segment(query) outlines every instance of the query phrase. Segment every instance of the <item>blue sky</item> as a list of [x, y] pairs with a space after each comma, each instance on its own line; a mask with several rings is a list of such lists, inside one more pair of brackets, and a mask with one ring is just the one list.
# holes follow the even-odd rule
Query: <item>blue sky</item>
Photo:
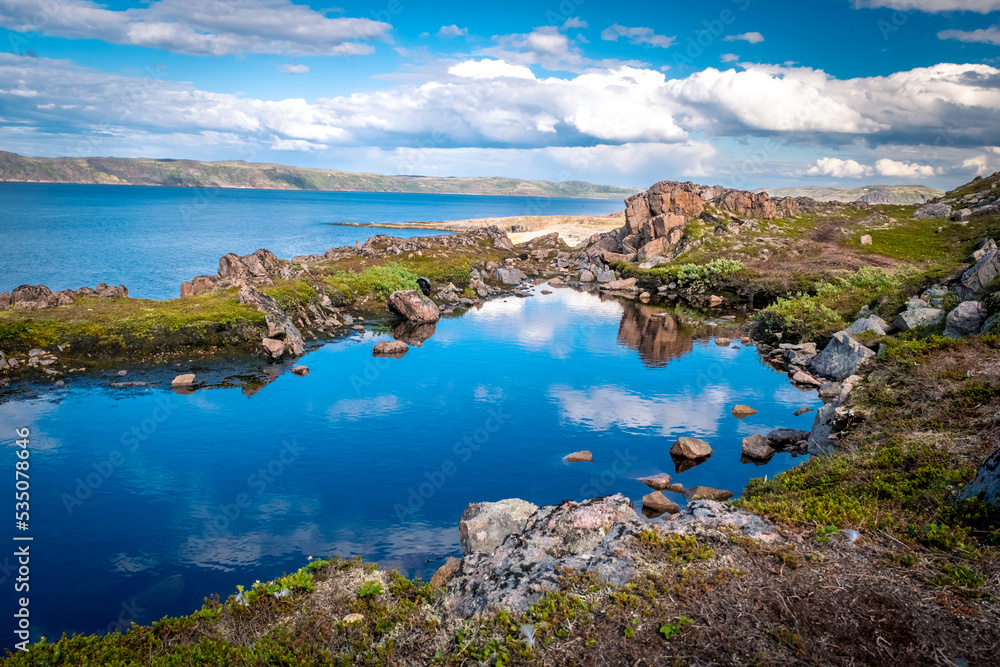
[[801, 184], [855, 187], [868, 183], [916, 183], [949, 188], [1000, 166], [1000, 0], [814, 0], [807, 2], [748, 0], [630, 3], [587, 0], [487, 3], [436, 3], [414, 0], [306, 4], [289, 0], [166, 0], [93, 2], [89, 0], [0, 0], [0, 148], [28, 155], [154, 157], [271, 162], [354, 171], [443, 175], [495, 175], [641, 186], [669, 178], [750, 188]]

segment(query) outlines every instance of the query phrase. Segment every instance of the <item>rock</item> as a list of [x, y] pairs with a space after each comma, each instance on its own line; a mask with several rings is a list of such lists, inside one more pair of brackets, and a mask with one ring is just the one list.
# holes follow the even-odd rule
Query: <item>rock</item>
[[460, 541], [465, 555], [479, 552], [489, 554], [502, 544], [509, 535], [522, 532], [532, 516], [539, 510], [538, 506], [519, 499], [507, 499], [495, 502], [471, 503], [464, 511], [459, 523]]
[[669, 488], [671, 484], [671, 476], [665, 473], [661, 473], [654, 476], [639, 478], [636, 480], [643, 483], [654, 490], [661, 491]]
[[602, 285], [601, 289], [611, 291], [622, 291], [629, 290], [635, 287], [637, 280], [634, 278], [627, 278], [629, 279], [613, 280]]
[[951, 216], [952, 210], [949, 205], [941, 203], [929, 203], [922, 206], [915, 211], [913, 215], [914, 218], [931, 218], [942, 217], [947, 218]]
[[435, 587], [441, 587], [445, 585], [461, 568], [463, 560], [455, 557], [449, 557], [445, 562], [435, 573], [430, 580], [430, 584]]
[[974, 264], [980, 260], [984, 256], [991, 251], [996, 250], [998, 246], [992, 238], [988, 238], [984, 240], [970, 256], [967, 261]]
[[351, 613], [346, 615], [342, 620], [345, 624], [346, 623], [352, 624], [361, 622], [364, 620], [364, 616], [359, 613]]
[[394, 340], [390, 341], [381, 341], [373, 346], [373, 357], [389, 357], [398, 359], [403, 357], [408, 352], [409, 347], [406, 343], [399, 340]]
[[962, 493], [962, 498], [972, 498], [980, 496], [983, 501], [995, 505], [1000, 503], [1000, 465], [1000, 448], [996, 448], [981, 465], [975, 478], [966, 485]]
[[392, 293], [387, 302], [388, 308], [406, 320], [417, 323], [436, 323], [440, 318], [440, 314], [436, 304], [417, 290], [406, 290]]
[[220, 279], [216, 276], [209, 276], [197, 276], [190, 281], [182, 282], [180, 290], [180, 297], [185, 298], [195, 296], [213, 290], [219, 285]]
[[566, 282], [561, 278], [557, 277], [548, 281], [549, 286], [554, 287], [562, 287], [566, 286]]
[[717, 489], [711, 487], [701, 486], [696, 486], [685, 490], [684, 497], [689, 501], [704, 499], [712, 500], [721, 502], [729, 499], [733, 497], [733, 493], [729, 491]]
[[1000, 275], [1000, 249], [988, 245], [983, 247], [986, 251], [975, 264], [963, 273], [958, 287], [963, 299], [968, 300], [978, 296]]
[[965, 301], [960, 304], [947, 315], [944, 336], [951, 338], [958, 338], [979, 333], [987, 316], [986, 311], [978, 301]]
[[723, 304], [724, 301], [723, 298], [715, 295], [711, 295], [709, 299], [709, 307], [717, 307]]
[[587, 450], [576, 452], [566, 456], [563, 460], [569, 462], [593, 462], [593, 456], [591, 452]]
[[[783, 449], [791, 446], [803, 440], [807, 440], [811, 432], [795, 429], [777, 429], [767, 434], [767, 439], [774, 449]], [[806, 410], [811, 411], [811, 408]]]
[[288, 352], [295, 356], [301, 356], [305, 351], [305, 342], [299, 330], [280, 307], [275, 300], [250, 286], [244, 285], [239, 292], [240, 303], [254, 306], [259, 311], [265, 314], [265, 319], [268, 329], [268, 339], [277, 340], [283, 344], [283, 350], [281, 354]]
[[775, 450], [771, 446], [770, 440], [766, 437], [759, 434], [754, 434], [742, 440], [742, 455], [752, 459], [763, 460], [768, 459], [775, 454]]
[[797, 410], [792, 414], [795, 416], [801, 416], [809, 413], [813, 411], [813, 408], [799, 408], [801, 409]]
[[126, 370], [121, 370], [117, 372], [117, 376], [120, 377], [127, 375], [128, 371]]
[[580, 282], [592, 282], [596, 281], [596, 277], [591, 271], [587, 270], [582, 270], [580, 277]]
[[919, 307], [914, 309], [905, 311], [898, 316], [894, 323], [895, 328], [905, 332], [920, 327], [929, 327], [939, 325], [945, 318], [945, 311], [935, 308]]
[[809, 368], [820, 375], [839, 381], [857, 373], [859, 365], [868, 358], [875, 356], [875, 353], [851, 337], [848, 333], [842, 331], [835, 334], [824, 350], [815, 357], [810, 364]]
[[859, 334], [869, 331], [873, 331], [880, 335], [887, 335], [890, 326], [881, 318], [875, 315], [859, 318], [846, 329], [844, 331], [849, 334]]
[[195, 381], [195, 374], [183, 374], [175, 377], [170, 385], [173, 387], [190, 387], [194, 385]]
[[745, 337], [741, 338], [741, 343], [746, 346], [751, 344], [751, 342], [752, 342], [750, 337], [744, 336]]
[[800, 385], [816, 387], [820, 387], [822, 383], [812, 376], [802, 371], [797, 371], [792, 377], [793, 382]]
[[651, 298], [651, 294], [648, 292], [643, 292], [639, 295], [639, 299], [645, 303], [649, 302]]
[[512, 268], [500, 267], [495, 270], [494, 274], [497, 280], [506, 285], [519, 285], [523, 281], [527, 280], [527, 275], [521, 270]]
[[11, 296], [11, 292], [2, 292], [0, 295], [0, 308], [8, 308], [12, 305]]
[[598, 283], [613, 283], [616, 279], [614, 272], [608, 269], [598, 271], [596, 278]]
[[679, 505], [665, 496], [659, 491], [655, 491], [642, 497], [642, 507], [644, 514], [647, 508], [659, 515], [664, 513], [675, 514], [679, 513], [680, 509]]
[[984, 323], [980, 331], [980, 335], [985, 335], [989, 333], [992, 333], [995, 326], [1000, 319], [1000, 313], [996, 313], [989, 317]]
[[738, 419], [741, 419], [758, 413], [758, 411], [745, 405], [739, 404], [732, 409], [732, 415]]
[[860, 239], [860, 244], [863, 245], [871, 245], [873, 244], [873, 240], [871, 235], [863, 235]]
[[675, 457], [683, 459], [701, 459], [709, 456], [714, 452], [709, 443], [703, 440], [691, 437], [682, 436], [678, 438], [670, 448], [670, 454]]
[[268, 250], [264, 249], [259, 249], [252, 253], [241, 257], [233, 253], [229, 253], [220, 258], [218, 276], [229, 285], [238, 286], [270, 286], [274, 284], [274, 278], [279, 277], [284, 263]]
[[309, 375], [310, 370], [307, 366], [303, 365], [299, 365], [292, 368], [291, 371], [294, 374], [300, 377], [304, 377]]
[[284, 353], [285, 349], [284, 342], [280, 340], [271, 338], [264, 338], [261, 343], [265, 353], [273, 359], [280, 359]]

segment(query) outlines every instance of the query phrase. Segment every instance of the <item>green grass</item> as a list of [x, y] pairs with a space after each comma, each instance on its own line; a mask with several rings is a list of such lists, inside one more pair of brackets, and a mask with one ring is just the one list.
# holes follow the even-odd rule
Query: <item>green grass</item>
[[162, 301], [131, 299], [82, 299], [69, 305], [34, 311], [0, 310], [0, 348], [7, 352], [23, 352], [35, 347], [48, 348], [61, 345], [66, 353], [133, 356], [168, 351], [194, 344], [196, 348], [238, 344], [243, 334], [260, 328], [265, 316], [253, 308], [240, 304], [237, 290], [231, 289], [187, 298]]
[[339, 270], [323, 277], [324, 283], [328, 286], [354, 297], [366, 295], [374, 295], [381, 299], [385, 299], [395, 291], [417, 289], [417, 280], [420, 276], [398, 263], [393, 262], [382, 266], [373, 266], [358, 272]]

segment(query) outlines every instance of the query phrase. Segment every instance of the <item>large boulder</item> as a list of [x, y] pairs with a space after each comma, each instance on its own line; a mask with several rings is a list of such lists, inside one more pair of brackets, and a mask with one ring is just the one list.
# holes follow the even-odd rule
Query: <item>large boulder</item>
[[432, 301], [417, 290], [406, 290], [392, 293], [388, 300], [388, 308], [410, 322], [423, 323], [436, 323], [440, 318], [440, 313], [437, 307]]
[[690, 459], [698, 459], [706, 457], [712, 454], [713, 450], [708, 442], [696, 438], [683, 436], [679, 438], [670, 448], [671, 455], [679, 458]]
[[905, 311], [898, 316], [894, 323], [895, 328], [903, 332], [922, 327], [930, 327], [939, 325], [945, 318], [945, 311], [937, 308], [921, 307], [918, 307]]
[[993, 504], [1000, 504], [1000, 448], [997, 448], [981, 465], [975, 479], [964, 487], [963, 498], [971, 498], [979, 496], [986, 502]]
[[789, 429], [784, 428], [777, 429], [767, 434], [767, 438], [774, 449], [784, 449], [804, 440], [808, 440], [811, 432], [797, 429]]
[[497, 280], [506, 285], [519, 285], [522, 281], [527, 280], [527, 276], [523, 271], [514, 268], [500, 267], [495, 270], [494, 274]]
[[961, 297], [966, 299], [970, 299], [983, 293], [988, 286], [1000, 275], [1000, 251], [993, 243], [993, 247], [985, 246], [986, 250], [974, 265], [964, 272], [957, 287]]
[[844, 331], [835, 334], [824, 350], [814, 357], [810, 365], [810, 369], [820, 375], [839, 381], [857, 373], [859, 365], [868, 358], [875, 356], [874, 352], [861, 344]]
[[480, 552], [490, 554], [510, 535], [524, 530], [529, 518], [539, 509], [537, 505], [518, 499], [507, 499], [495, 502], [470, 503], [464, 511], [459, 523], [460, 540], [464, 555]]
[[914, 218], [933, 218], [940, 217], [947, 218], [951, 216], [952, 210], [949, 205], [941, 203], [928, 203], [917, 209], [914, 213]]
[[947, 315], [944, 336], [952, 338], [958, 338], [979, 333], [987, 316], [987, 312], [978, 301], [967, 301], [960, 304]]
[[742, 455], [748, 458], [758, 460], [764, 460], [768, 459], [775, 454], [775, 450], [771, 445], [770, 439], [760, 434], [754, 434], [747, 437], [742, 440]]
[[601, 289], [607, 291], [624, 291], [633, 289], [636, 286], [637, 280], [636, 278], [628, 278], [626, 279], [615, 280], [606, 283], [601, 286]]

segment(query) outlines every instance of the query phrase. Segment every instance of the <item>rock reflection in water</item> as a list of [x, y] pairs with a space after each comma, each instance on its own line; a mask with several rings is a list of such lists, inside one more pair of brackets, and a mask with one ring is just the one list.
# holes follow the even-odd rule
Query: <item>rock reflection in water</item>
[[421, 347], [423, 343], [434, 335], [436, 331], [436, 324], [431, 323], [427, 324], [420, 324], [404, 321], [394, 326], [391, 331], [393, 338], [415, 347]]
[[647, 367], [663, 367], [672, 360], [683, 356], [693, 349], [693, 335], [690, 329], [683, 326], [676, 315], [648, 305], [632, 301], [624, 301], [618, 336], [618, 342], [636, 350]]

